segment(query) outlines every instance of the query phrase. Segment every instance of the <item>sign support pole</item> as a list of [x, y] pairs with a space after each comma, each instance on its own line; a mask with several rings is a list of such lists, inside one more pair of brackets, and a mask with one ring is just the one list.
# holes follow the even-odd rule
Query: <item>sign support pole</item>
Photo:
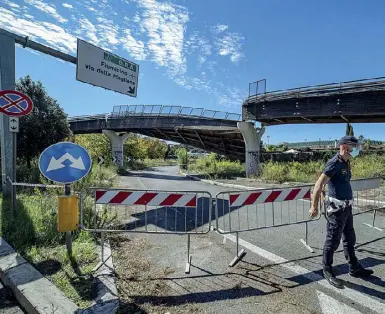
[[[2, 173], [2, 188], [4, 196], [10, 196], [12, 191], [12, 187], [10, 182], [7, 182], [7, 177], [16, 182], [14, 158], [15, 160], [15, 147], [14, 138], [9, 130], [9, 117], [2, 113], [0, 117], [1, 141], [1, 155], [2, 163], [1, 161]], [[14, 90], [15, 86], [15, 39], [5, 35], [0, 32], [0, 90]]]
[[[71, 231], [67, 231], [66, 234], [66, 244], [67, 252], [68, 256], [72, 257], [72, 240]], [[66, 184], [65, 187], [65, 196], [70, 196], [71, 194], [71, 188], [69, 184]]]
[[[17, 153], [17, 133], [15, 132], [12, 133], [13, 143], [13, 166], [12, 164], [13, 170], [13, 178], [12, 182], [16, 182], [16, 173]], [[11, 194], [12, 200], [12, 208], [13, 214], [15, 211], [17, 206], [16, 201], [17, 200], [16, 195], [16, 186], [12, 185], [10, 185], [10, 186], [12, 190]]]

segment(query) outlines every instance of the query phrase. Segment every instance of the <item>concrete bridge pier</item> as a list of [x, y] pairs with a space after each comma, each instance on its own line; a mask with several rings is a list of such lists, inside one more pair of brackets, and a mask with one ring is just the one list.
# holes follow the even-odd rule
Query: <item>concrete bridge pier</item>
[[126, 133], [118, 134], [116, 132], [109, 130], [102, 130], [103, 134], [104, 134], [110, 139], [112, 151], [112, 156], [115, 157], [116, 161], [115, 162], [117, 166], [121, 166], [122, 167], [124, 162], [123, 151], [123, 145], [125, 141], [128, 137], [130, 133]]
[[246, 165], [246, 177], [258, 176], [260, 168], [260, 145], [262, 136], [265, 131], [265, 127], [259, 128], [255, 128], [253, 123], [249, 122], [238, 122], [237, 126], [241, 133], [244, 139], [245, 145], [245, 151], [246, 157], [245, 155]]

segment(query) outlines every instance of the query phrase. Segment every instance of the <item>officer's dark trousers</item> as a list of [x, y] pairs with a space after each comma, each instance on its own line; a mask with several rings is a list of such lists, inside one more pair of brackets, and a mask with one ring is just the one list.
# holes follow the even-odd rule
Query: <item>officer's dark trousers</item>
[[349, 206], [334, 213], [328, 214], [328, 220], [326, 229], [327, 231], [326, 240], [324, 245], [323, 258], [323, 265], [324, 269], [328, 270], [332, 270], [333, 258], [334, 252], [338, 249], [342, 235], [343, 241], [344, 255], [351, 269], [358, 267], [358, 261], [356, 256], [354, 247], [356, 243], [356, 237], [353, 225], [352, 207]]

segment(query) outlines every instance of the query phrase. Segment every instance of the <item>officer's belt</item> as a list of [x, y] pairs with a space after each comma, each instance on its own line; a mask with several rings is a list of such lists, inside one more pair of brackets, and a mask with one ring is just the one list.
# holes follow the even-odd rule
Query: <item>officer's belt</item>
[[[327, 211], [328, 213], [332, 213], [338, 211], [347, 207], [353, 205], [353, 200], [340, 200], [332, 197], [328, 197], [328, 202]], [[331, 207], [329, 203], [333, 203], [334, 204], [336, 208]]]
[[353, 205], [353, 200], [340, 200], [332, 197], [328, 197], [329, 202], [333, 202], [336, 206], [340, 206], [344, 207], [348, 206]]

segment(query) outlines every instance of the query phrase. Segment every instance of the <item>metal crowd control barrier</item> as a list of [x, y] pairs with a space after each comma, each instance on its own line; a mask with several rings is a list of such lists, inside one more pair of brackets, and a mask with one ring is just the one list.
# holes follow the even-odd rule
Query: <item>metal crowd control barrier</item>
[[216, 195], [216, 208], [215, 212], [216, 222], [216, 229], [218, 233], [223, 234], [236, 233], [237, 256], [231, 262], [229, 266], [233, 266], [241, 260], [246, 253], [245, 249], [239, 250], [239, 233], [241, 232], [292, 225], [301, 223], [305, 223], [305, 239], [300, 240], [311, 252], [315, 251], [307, 244], [308, 229], [307, 222], [320, 219], [321, 215], [321, 209], [318, 216], [312, 219], [309, 216], [311, 192], [312, 186], [308, 185], [279, 189], [261, 189], [252, 191], [240, 192], [221, 192]]
[[[371, 223], [363, 223], [367, 226], [375, 229], [379, 231], [384, 231], [384, 229], [375, 226], [375, 221], [378, 210], [385, 210], [385, 188], [380, 189], [383, 182], [383, 178], [367, 178], [365, 179], [351, 180], [351, 186], [353, 191], [354, 199], [352, 207], [353, 215], [358, 215], [366, 213], [373, 212], [373, 215]], [[324, 207], [324, 210], [326, 210], [327, 202]]]
[[[150, 190], [116, 189], [93, 188], [81, 192], [80, 221], [80, 227], [85, 231], [101, 233], [102, 248], [104, 240], [104, 233], [133, 233], [164, 234], [187, 235], [187, 260], [185, 273], [189, 273], [191, 265], [190, 244], [190, 236], [193, 234], [205, 234], [210, 231], [212, 216], [212, 197], [209, 192], [201, 191], [172, 191]], [[90, 200], [93, 197], [93, 204], [88, 204], [88, 211], [86, 210], [87, 204]], [[104, 251], [102, 250], [102, 263], [107, 262], [104, 258]]]

